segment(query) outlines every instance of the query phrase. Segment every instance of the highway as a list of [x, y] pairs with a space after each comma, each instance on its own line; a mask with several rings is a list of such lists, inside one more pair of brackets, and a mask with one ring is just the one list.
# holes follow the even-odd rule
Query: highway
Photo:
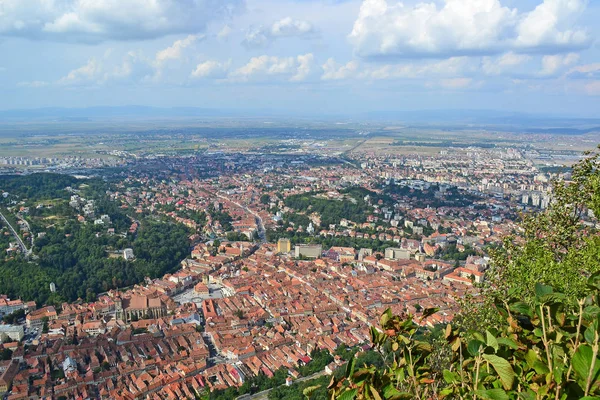
[[16, 240], [23, 253], [26, 257], [28, 257], [32, 254], [32, 250], [27, 249], [27, 248], [21, 238], [18, 234], [14, 228], [9, 222], [1, 211], [0, 212], [0, 217], [3, 221], [4, 223], [9, 229]]

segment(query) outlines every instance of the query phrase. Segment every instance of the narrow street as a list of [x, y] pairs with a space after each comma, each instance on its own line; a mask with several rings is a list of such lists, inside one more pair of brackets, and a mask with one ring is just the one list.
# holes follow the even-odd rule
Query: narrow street
[[245, 211], [251, 214], [255, 217], [258, 228], [258, 233], [261, 245], [266, 243], [266, 231], [263, 222], [262, 218], [255, 212], [247, 207], [240, 204], [232, 200], [227, 197], [217, 193], [215, 195], [220, 198], [228, 201], [243, 209]]

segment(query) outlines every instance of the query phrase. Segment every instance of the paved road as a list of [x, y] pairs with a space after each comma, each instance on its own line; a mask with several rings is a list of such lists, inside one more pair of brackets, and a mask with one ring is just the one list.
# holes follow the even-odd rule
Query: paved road
[[16, 240], [22, 251], [27, 257], [32, 254], [32, 250], [28, 250], [21, 238], [17, 233], [13, 226], [12, 226], [2, 213], [0, 210], [0, 217], [7, 226]]
[[232, 200], [227, 197], [220, 194], [216, 193], [216, 197], [217, 196], [232, 203], [241, 208], [255, 217], [258, 228], [258, 233], [261, 245], [266, 243], [266, 231], [264, 227], [263, 221], [259, 214], [250, 209], [246, 206], [240, 204]]
[[[252, 395], [247, 394], [239, 397], [238, 396], [237, 400], [268, 400], [268, 394], [274, 389], [269, 389]], [[322, 371], [306, 377], [300, 378], [294, 381], [294, 383], [300, 383], [306, 381], [315, 379], [325, 375], [325, 371]], [[283, 384], [279, 386], [284, 386]]]

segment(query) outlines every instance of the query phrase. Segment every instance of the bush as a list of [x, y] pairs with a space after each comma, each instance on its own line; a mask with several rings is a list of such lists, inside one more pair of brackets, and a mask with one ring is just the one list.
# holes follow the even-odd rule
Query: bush
[[[356, 398], [395, 399], [428, 398], [437, 399], [450, 398], [473, 399], [591, 399], [600, 397], [600, 323], [600, 272], [588, 279], [588, 287], [594, 292], [589, 298], [578, 300], [578, 310], [570, 313], [565, 301], [567, 296], [539, 283], [535, 287], [535, 296], [531, 306], [518, 299], [497, 302], [497, 308], [505, 322], [496, 328], [464, 335], [448, 324], [443, 334], [452, 353], [451, 364], [445, 369], [436, 369], [434, 360], [436, 349], [431, 344], [418, 338], [419, 326], [410, 314], [406, 317], [393, 315], [389, 309], [381, 317], [381, 330], [371, 328], [371, 337], [374, 348], [380, 352], [385, 362], [383, 368], [370, 365], [356, 370], [356, 358], [348, 363], [345, 375], [330, 384], [330, 395], [334, 398], [352, 399]], [[429, 309], [424, 312], [425, 317], [437, 310]]]

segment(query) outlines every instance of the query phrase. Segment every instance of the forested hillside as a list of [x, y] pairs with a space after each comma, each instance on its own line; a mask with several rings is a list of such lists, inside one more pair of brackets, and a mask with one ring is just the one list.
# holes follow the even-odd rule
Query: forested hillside
[[[0, 292], [12, 298], [35, 300], [38, 304], [74, 301], [78, 299], [91, 300], [100, 292], [139, 283], [146, 277], [158, 277], [177, 269], [181, 260], [189, 253], [189, 229], [168, 219], [153, 216], [137, 217], [126, 208], [122, 208], [106, 196], [107, 184], [99, 180], [80, 180], [62, 175], [43, 174], [20, 177], [0, 177], [1, 189], [11, 195], [4, 201], [12, 215], [26, 207], [28, 212], [19, 212], [20, 218], [28, 222], [34, 239], [33, 256], [27, 259], [21, 254], [0, 259]], [[108, 215], [111, 223], [96, 225], [93, 220], [78, 221], [79, 211], [68, 205], [69, 196], [74, 193], [65, 191], [66, 186], [76, 188], [80, 195], [93, 200], [97, 216]], [[122, 256], [125, 248], [133, 248], [135, 260], [126, 261]], [[50, 293], [50, 282], [56, 283], [57, 293]], [[139, 228], [133, 232], [128, 229], [135, 222], [140, 224]]]

